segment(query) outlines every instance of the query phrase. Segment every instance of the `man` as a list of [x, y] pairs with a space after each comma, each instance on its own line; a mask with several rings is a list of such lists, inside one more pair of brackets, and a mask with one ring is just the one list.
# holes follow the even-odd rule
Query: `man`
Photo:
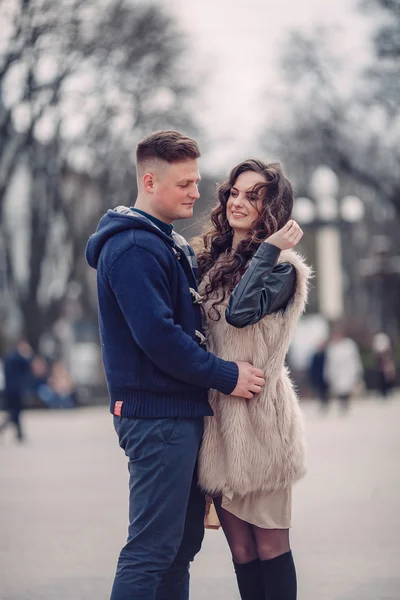
[[4, 395], [5, 405], [8, 415], [0, 426], [0, 433], [2, 433], [9, 424], [15, 426], [16, 438], [20, 443], [24, 440], [24, 436], [21, 423], [21, 413], [23, 409], [24, 399], [31, 383], [30, 379], [31, 375], [31, 363], [33, 355], [32, 349], [26, 340], [22, 339], [18, 343], [15, 348], [4, 357]]
[[248, 364], [223, 361], [205, 350], [193, 252], [182, 237], [173, 232], [172, 221], [192, 216], [194, 202], [199, 198], [198, 183], [200, 179], [197, 160], [200, 155], [196, 142], [175, 131], [161, 131], [148, 136], [137, 145], [138, 197], [134, 208], [119, 207], [108, 211], [88, 243], [87, 258], [90, 265], [97, 268], [99, 315], [103, 360], [110, 395], [111, 409], [120, 444], [129, 459], [130, 485], [128, 540], [120, 555], [110, 600], [187, 600], [189, 593], [189, 565], [200, 548], [204, 532], [203, 524], [205, 504], [203, 495], [197, 487], [196, 461], [203, 430], [203, 417], [212, 413], [207, 400], [207, 389], [214, 388], [226, 394], [250, 398], [264, 386], [263, 372]]
[[324, 375], [326, 355], [327, 341], [325, 341], [320, 344], [312, 355], [309, 370], [309, 376], [311, 383], [318, 395], [321, 407], [321, 410], [325, 412], [328, 408], [329, 398], [329, 388]]

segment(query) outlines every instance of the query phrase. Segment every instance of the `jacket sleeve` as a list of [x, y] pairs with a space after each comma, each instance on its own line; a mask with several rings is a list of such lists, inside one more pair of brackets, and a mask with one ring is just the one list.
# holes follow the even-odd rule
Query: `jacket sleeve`
[[241, 328], [257, 323], [265, 316], [284, 309], [294, 292], [296, 283], [296, 272], [294, 266], [288, 263], [282, 263], [276, 264], [280, 254], [280, 250], [271, 244], [264, 242], [260, 246], [251, 261], [244, 275], [232, 292], [226, 312], [226, 321], [234, 327]]
[[209, 389], [215, 388], [228, 396], [237, 385], [238, 375], [238, 367], [236, 363], [223, 360], [206, 351], [174, 321], [169, 278], [168, 258], [157, 256], [147, 249], [134, 245], [114, 263], [108, 274], [110, 285], [135, 341], [152, 362], [160, 369], [169, 375], [186, 383]]

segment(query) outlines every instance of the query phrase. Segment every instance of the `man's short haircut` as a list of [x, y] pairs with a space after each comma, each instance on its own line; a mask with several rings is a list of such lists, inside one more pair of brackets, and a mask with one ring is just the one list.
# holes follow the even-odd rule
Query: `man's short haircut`
[[164, 130], [155, 132], [146, 137], [139, 142], [136, 149], [136, 157], [137, 165], [142, 163], [156, 160], [160, 160], [169, 163], [179, 162], [192, 159], [196, 159], [200, 157], [200, 152], [197, 143], [192, 139], [177, 131], [169, 130]]

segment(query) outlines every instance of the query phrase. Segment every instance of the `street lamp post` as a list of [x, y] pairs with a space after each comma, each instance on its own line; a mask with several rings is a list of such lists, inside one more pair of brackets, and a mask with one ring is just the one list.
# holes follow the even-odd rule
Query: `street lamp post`
[[313, 173], [310, 184], [310, 189], [314, 202], [310, 198], [302, 197], [295, 201], [293, 217], [298, 220], [302, 227], [316, 229], [316, 252], [318, 287], [318, 303], [320, 312], [328, 321], [334, 321], [342, 318], [344, 310], [343, 289], [342, 250], [340, 231], [340, 226], [343, 222], [350, 223], [356, 223], [364, 217], [364, 203], [356, 196], [347, 196], [338, 202], [337, 195], [339, 186], [336, 174], [328, 166], [320, 165]]

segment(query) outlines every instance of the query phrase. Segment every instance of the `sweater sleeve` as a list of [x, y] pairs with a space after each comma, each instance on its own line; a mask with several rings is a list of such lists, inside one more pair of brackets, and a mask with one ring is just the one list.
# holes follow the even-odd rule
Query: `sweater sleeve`
[[138, 246], [133, 246], [115, 262], [109, 272], [109, 281], [119, 305], [130, 328], [134, 340], [153, 363], [167, 374], [186, 383], [209, 389], [215, 388], [228, 396], [237, 385], [238, 375], [238, 367], [236, 363], [223, 360], [206, 351], [174, 321], [167, 265], [164, 258], [164, 263], [150, 251]]
[[276, 264], [281, 251], [275, 246], [267, 243], [262, 243], [255, 254], [242, 278], [232, 292], [226, 312], [226, 320], [229, 324], [238, 328], [242, 328], [256, 323], [266, 316], [285, 308], [294, 292], [296, 283], [296, 272], [294, 266], [288, 263], [282, 263]]

